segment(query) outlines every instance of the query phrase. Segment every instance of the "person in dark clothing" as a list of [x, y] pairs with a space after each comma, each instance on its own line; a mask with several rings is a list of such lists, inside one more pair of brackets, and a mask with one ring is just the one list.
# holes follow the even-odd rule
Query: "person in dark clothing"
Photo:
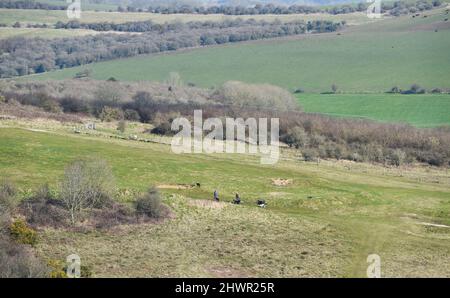
[[219, 201], [218, 193], [216, 189], [214, 192], [214, 199], [215, 201]]
[[235, 198], [233, 202], [235, 204], [240, 204], [241, 202], [241, 201], [240, 197], [238, 193], [236, 193]]

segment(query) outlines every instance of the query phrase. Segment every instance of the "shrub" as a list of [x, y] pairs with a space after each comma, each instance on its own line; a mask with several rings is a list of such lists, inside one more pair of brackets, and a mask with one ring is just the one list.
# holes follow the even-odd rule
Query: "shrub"
[[138, 215], [145, 215], [151, 218], [158, 218], [162, 217], [162, 205], [160, 195], [156, 188], [153, 187], [148, 190], [146, 194], [136, 200], [135, 205], [136, 211]]
[[303, 151], [302, 149], [302, 154], [304, 161], [312, 161], [316, 162], [318, 159], [319, 155], [317, 151], [313, 149], [304, 149]]
[[118, 123], [117, 130], [121, 132], [122, 133], [124, 133], [126, 129], [126, 122], [124, 120], [120, 120]]
[[69, 217], [69, 213], [64, 208], [63, 202], [55, 199], [55, 197], [47, 185], [41, 186], [34, 196], [25, 200], [19, 205], [19, 209], [22, 215], [24, 215], [28, 224], [35, 227], [40, 226], [50, 226], [55, 228], [67, 226], [68, 224], [67, 220]]
[[15, 207], [16, 206], [16, 202], [15, 198], [16, 192], [15, 186], [10, 182], [6, 180], [1, 182], [0, 183], [0, 229], [3, 229], [5, 225], [9, 222], [9, 220], [11, 213]]
[[100, 120], [104, 122], [110, 122], [116, 120], [120, 120], [124, 119], [124, 114], [122, 110], [118, 108], [108, 107], [110, 106], [104, 106], [99, 116]]
[[75, 79], [86, 78], [90, 76], [91, 76], [91, 70], [89, 69], [85, 69], [81, 71], [77, 73], [76, 73], [74, 77]]
[[115, 180], [110, 167], [104, 160], [98, 159], [90, 159], [86, 160], [75, 161], [66, 168], [60, 191], [61, 197], [65, 207], [70, 212], [71, 222], [74, 225], [83, 209], [88, 208], [101, 207], [108, 202], [115, 192]]
[[[67, 278], [67, 264], [59, 260], [55, 260], [53, 259], [48, 261], [48, 266], [51, 270], [49, 274], [50, 279], [51, 278]], [[81, 265], [80, 268], [80, 274], [81, 278], [89, 278], [93, 276], [92, 267], [87, 265]]]
[[80, 99], [72, 97], [65, 97], [60, 100], [60, 104], [63, 110], [63, 112], [68, 113], [87, 113], [89, 110], [88, 104], [84, 101]]
[[130, 109], [126, 109], [124, 112], [124, 116], [125, 120], [139, 122], [141, 120], [139, 114], [136, 110]]
[[151, 130], [151, 133], [161, 135], [173, 135], [174, 131], [171, 130], [171, 124], [168, 122], [162, 122]]
[[12, 242], [8, 237], [0, 237], [0, 278], [41, 278], [48, 277], [49, 269], [42, 261], [35, 256], [30, 248], [26, 246]]
[[48, 261], [47, 264], [51, 271], [50, 270], [49, 277], [52, 278], [67, 278], [67, 276], [65, 268], [63, 264], [64, 263], [59, 260], [52, 259]]
[[397, 166], [397, 167], [402, 165], [405, 162], [406, 158], [407, 157], [405, 152], [399, 149], [394, 149], [396, 150], [390, 150], [387, 157], [391, 164]]
[[307, 134], [303, 128], [298, 126], [296, 126], [287, 130], [289, 131], [282, 137], [282, 141], [289, 145], [290, 146], [295, 146], [297, 149], [300, 148], [308, 146], [309, 142], [309, 138]]
[[93, 214], [91, 216], [93, 220], [93, 224], [96, 229], [105, 229], [113, 227], [122, 224], [127, 224], [134, 223], [136, 220], [135, 214], [132, 209], [125, 205], [116, 203], [112, 203], [108, 208], [104, 208], [100, 210], [93, 210]]
[[34, 230], [27, 226], [26, 222], [23, 220], [19, 219], [15, 221], [10, 225], [10, 234], [14, 240], [15, 240], [19, 243], [23, 244], [27, 244], [33, 246], [38, 243], [37, 242], [37, 234]]
[[231, 81], [225, 83], [218, 91], [219, 100], [226, 104], [232, 105], [243, 108], [268, 109], [280, 111], [292, 111], [299, 110], [298, 104], [291, 93], [279, 87], [267, 84], [248, 84], [235, 81]]

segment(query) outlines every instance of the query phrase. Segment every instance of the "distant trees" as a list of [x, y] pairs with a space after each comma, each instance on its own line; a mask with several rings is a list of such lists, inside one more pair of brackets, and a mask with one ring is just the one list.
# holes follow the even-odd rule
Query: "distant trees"
[[[134, 56], [142, 54], [148, 54], [175, 50], [183, 48], [269, 38], [300, 34], [307, 32], [325, 32], [338, 30], [343, 24], [326, 21], [311, 21], [307, 23], [297, 21], [285, 23], [277, 22], [264, 22], [236, 20], [229, 20], [221, 22], [203, 22], [156, 24], [149, 25], [148, 32], [139, 35], [133, 34], [103, 34], [70, 38], [49, 40], [40, 38], [27, 39], [19, 37], [2, 40], [0, 44], [0, 60], [0, 78], [5, 78], [37, 73], [87, 64], [94, 62]], [[138, 24], [130, 23], [127, 30], [143, 30], [148, 27], [141, 27], [142, 21]], [[75, 74], [75, 78], [85, 78], [91, 74], [87, 69]]]
[[0, 0], [0, 8], [13, 9], [32, 9], [53, 10], [66, 10], [68, 6], [60, 5], [55, 5], [51, 4], [32, 1], [28, 1], [18, 0], [20, 1], [12, 0]]
[[291, 93], [279, 87], [267, 84], [248, 84], [235, 81], [226, 82], [217, 92], [217, 97], [219, 101], [229, 105], [245, 108], [263, 109], [261, 110], [271, 109], [279, 111], [290, 111], [299, 109], [298, 105]]
[[[72, 80], [53, 82], [3, 82], [0, 94], [3, 98], [1, 105], [17, 104], [32, 105], [46, 110], [46, 102], [51, 102], [53, 106], [69, 113], [88, 113], [92, 116], [102, 118], [107, 114], [95, 111], [114, 111], [112, 119], [125, 119], [129, 121], [140, 121], [152, 124], [154, 128], [151, 132], [156, 134], [169, 135], [173, 134], [170, 124], [174, 118], [182, 116], [191, 119], [194, 110], [202, 108], [204, 117], [258, 118], [280, 118], [280, 141], [300, 151], [305, 159], [310, 160], [330, 158], [379, 163], [388, 165], [399, 166], [417, 161], [436, 166], [450, 166], [450, 129], [447, 127], [419, 129], [405, 124], [390, 124], [358, 119], [343, 119], [314, 114], [302, 113], [298, 108], [297, 102], [290, 93], [278, 87], [268, 85], [248, 84], [237, 82], [229, 82], [216, 89], [201, 89], [193, 87], [180, 86], [176, 88], [176, 92], [169, 92], [166, 84], [146, 83], [146, 84], [97, 81]], [[116, 100], [106, 100], [98, 96], [107, 88], [128, 90]], [[421, 90], [416, 85], [412, 90]], [[72, 92], [79, 89], [79, 93]]]

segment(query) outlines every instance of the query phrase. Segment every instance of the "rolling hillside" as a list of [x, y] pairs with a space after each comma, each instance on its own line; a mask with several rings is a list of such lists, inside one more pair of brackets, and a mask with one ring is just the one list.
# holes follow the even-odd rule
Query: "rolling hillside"
[[[450, 252], [448, 228], [449, 199], [448, 176], [443, 172], [417, 169], [389, 170], [374, 166], [323, 162], [319, 167], [314, 163], [305, 163], [289, 157], [274, 167], [261, 166], [254, 157], [238, 155], [178, 155], [171, 153], [169, 146], [160, 144], [143, 144], [131, 141], [113, 141], [108, 138], [74, 135], [69, 126], [62, 127], [56, 123], [34, 122], [0, 123], [7, 126], [24, 125], [26, 129], [0, 128], [0, 178], [9, 178], [18, 184], [22, 193], [28, 193], [42, 183], [50, 182], [52, 188], [61, 176], [66, 163], [85, 156], [100, 156], [111, 163], [122, 195], [116, 199], [125, 202], [132, 200], [127, 194], [145, 190], [149, 185], [177, 185], [181, 183], [201, 182], [201, 188], [189, 190], [166, 189], [162, 186], [166, 203], [174, 213], [174, 217], [161, 224], [125, 226], [116, 231], [84, 233], [61, 229], [44, 229], [39, 232], [38, 252], [43, 258], [62, 259], [75, 250], [82, 257], [84, 264], [90, 266], [96, 277], [199, 277], [224, 277], [228, 276], [271, 277], [345, 276], [365, 277], [367, 254], [378, 253], [383, 261], [383, 276], [450, 276], [449, 262], [443, 262]], [[234, 192], [239, 192], [245, 203], [241, 206], [228, 204]], [[214, 189], [219, 189], [223, 202], [215, 204], [208, 200]], [[257, 197], [265, 198], [269, 204], [267, 209], [258, 208], [253, 204]], [[276, 186], [272, 179], [288, 179], [292, 182], [285, 186]], [[416, 271], [418, 261], [422, 270]]]
[[444, 20], [446, 16], [442, 9], [427, 13], [428, 18], [406, 16], [364, 25], [350, 27], [339, 33], [300, 36], [281, 40], [271, 40], [197, 49], [161, 55], [145, 56], [105, 62], [27, 77], [41, 80], [71, 78], [82, 69], [87, 68], [91, 69], [95, 79], [106, 79], [113, 77], [125, 81], [154, 80], [165, 80], [170, 72], [179, 72], [184, 81], [207, 87], [219, 85], [228, 80], [237, 80], [255, 83], [269, 83], [281, 86], [292, 90], [299, 87], [310, 93], [329, 91], [332, 84], [336, 84], [341, 92], [385, 92], [395, 85], [405, 89], [415, 82], [426, 88], [450, 88], [450, 61], [447, 50], [450, 46], [450, 22]]

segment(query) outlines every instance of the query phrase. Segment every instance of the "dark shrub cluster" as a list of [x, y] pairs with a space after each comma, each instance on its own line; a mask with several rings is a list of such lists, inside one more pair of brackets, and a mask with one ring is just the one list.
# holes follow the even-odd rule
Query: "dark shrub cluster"
[[142, 216], [146, 216], [150, 218], [161, 218], [164, 214], [164, 209], [161, 200], [159, 192], [156, 188], [150, 188], [145, 194], [137, 199], [135, 203], [135, 206], [137, 214]]
[[65, 209], [63, 203], [54, 196], [47, 184], [38, 189], [38, 191], [30, 198], [23, 200], [19, 206], [20, 213], [26, 217], [27, 223], [34, 227], [53, 227], [55, 228], [64, 227], [69, 224], [68, 220], [70, 217], [69, 213]]
[[[3, 93], [6, 102], [16, 97], [19, 102], [40, 106], [48, 98], [58, 103], [62, 110], [70, 112], [85, 111], [99, 118], [103, 114], [96, 112], [113, 107], [115, 118], [135, 120], [154, 124], [154, 129], [150, 132], [162, 135], [172, 135], [171, 124], [176, 117], [183, 116], [191, 120], [195, 109], [202, 109], [204, 118], [218, 117], [245, 118], [279, 118], [281, 141], [310, 155], [322, 158], [345, 159], [360, 162], [364, 161], [395, 165], [418, 162], [426, 163], [436, 166], [449, 166], [450, 156], [450, 132], [449, 127], [420, 129], [404, 124], [389, 124], [357, 119], [338, 119], [321, 115], [302, 113], [288, 92], [270, 85], [254, 85], [235, 82], [228, 82], [218, 89], [206, 91], [190, 87], [177, 86], [168, 91], [167, 85], [155, 86], [153, 90], [143, 91], [132, 89], [136, 93], [127, 100], [109, 100], [99, 99], [97, 88], [85, 90], [82, 98], [71, 98], [69, 101], [63, 92], [60, 98], [33, 91], [36, 90], [46, 90], [45, 85], [54, 83], [41, 83], [33, 88], [33, 83], [17, 85]], [[71, 85], [79, 86], [80, 82], [73, 80], [48, 90], [72, 89]], [[196, 101], [183, 99], [191, 90], [194, 98], [202, 98]], [[130, 88], [123, 82], [107, 82], [122, 88]], [[105, 82], [87, 81], [91, 87]], [[420, 86], [414, 85], [410, 88], [415, 92], [420, 92]], [[397, 88], [391, 92], [403, 92]], [[114, 88], [114, 85], [108, 85], [108, 89]], [[86, 96], [94, 99], [84, 100]]]

